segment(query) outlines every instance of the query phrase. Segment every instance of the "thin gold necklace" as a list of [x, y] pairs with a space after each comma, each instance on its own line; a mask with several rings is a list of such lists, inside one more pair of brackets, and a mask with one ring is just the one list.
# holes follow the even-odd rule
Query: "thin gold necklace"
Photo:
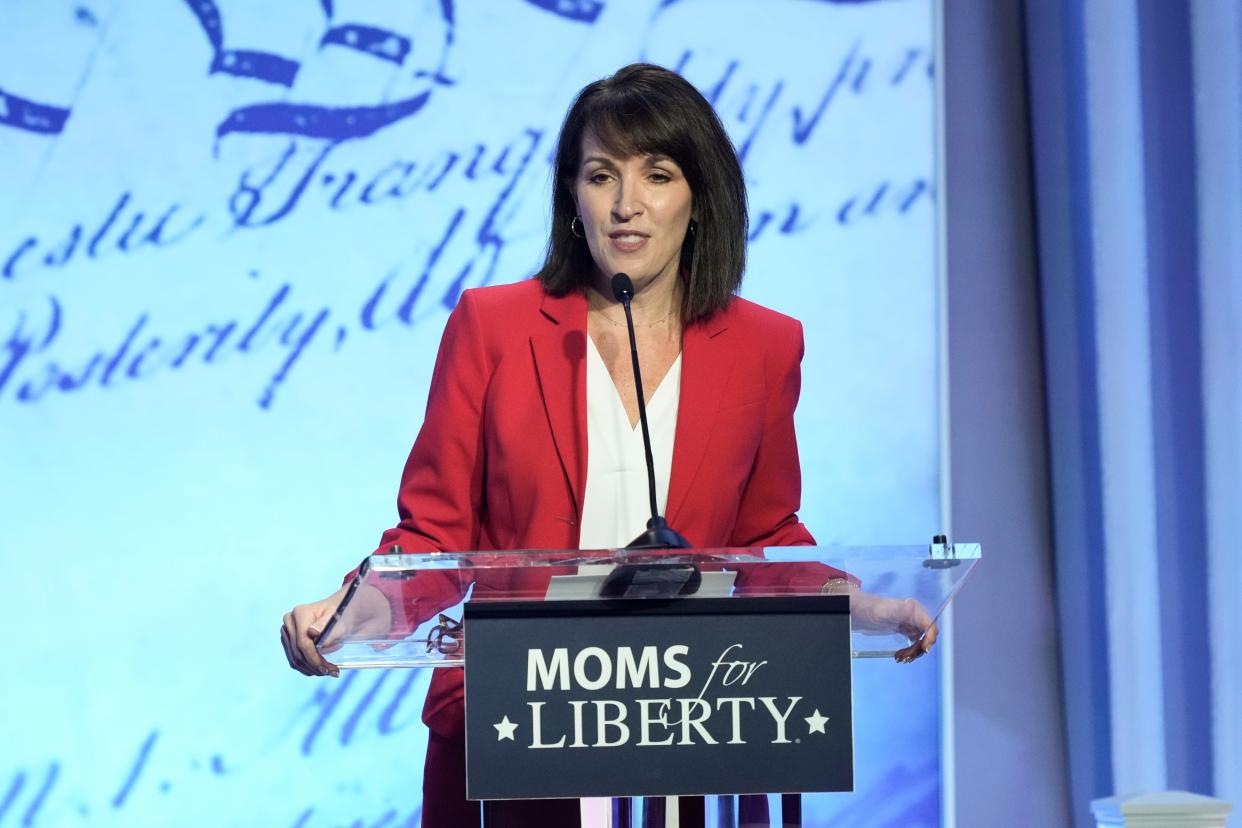
[[[602, 307], [591, 307], [589, 303], [589, 309], [597, 312], [598, 316], [616, 327], [626, 327], [626, 323], [623, 321], [618, 322], [607, 315]], [[645, 328], [650, 329], [662, 324], [673, 316], [673, 311], [671, 310], [663, 317], [653, 322], [642, 324], [636, 324], [635, 328]]]
[[[596, 305], [592, 303], [590, 297], [587, 297], [586, 304], [586, 310], [593, 310], [597, 315], [615, 328], [625, 328], [625, 308], [621, 308], [621, 322], [618, 322], [603, 311], [606, 305]], [[669, 307], [668, 312], [654, 322], [650, 322], [643, 324], [639, 324], [635, 323], [635, 328], [655, 328], [656, 325], [662, 325], [672, 318], [673, 313], [673, 309]]]
[[[662, 324], [672, 317], [672, 311], [660, 319], [650, 323], [642, 324], [636, 324], [635, 327], [638, 328], [649, 329], [654, 328]], [[625, 328], [627, 324], [620, 322], [614, 320], [601, 311], [597, 314], [614, 327]]]

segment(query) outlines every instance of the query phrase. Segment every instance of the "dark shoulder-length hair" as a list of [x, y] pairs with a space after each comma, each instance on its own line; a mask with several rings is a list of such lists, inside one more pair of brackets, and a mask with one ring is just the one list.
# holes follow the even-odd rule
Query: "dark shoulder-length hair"
[[694, 221], [682, 247], [680, 269], [684, 284], [682, 321], [700, 321], [725, 308], [740, 285], [744, 269], [748, 223], [746, 194], [741, 166], [735, 150], [712, 106], [689, 82], [675, 72], [650, 64], [632, 64], [584, 88], [568, 111], [558, 139], [554, 172], [551, 231], [546, 260], [538, 276], [548, 293], [562, 295], [585, 288], [595, 268], [585, 240], [574, 235], [571, 225], [576, 214], [574, 189], [580, 166], [583, 135], [589, 128], [608, 152], [621, 156], [663, 154], [672, 159], [683, 171], [692, 192]]

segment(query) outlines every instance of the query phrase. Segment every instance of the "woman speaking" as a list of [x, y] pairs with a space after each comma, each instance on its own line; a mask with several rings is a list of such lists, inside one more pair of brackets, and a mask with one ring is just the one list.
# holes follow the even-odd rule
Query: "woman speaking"
[[[748, 204], [737, 154], [709, 102], [681, 76], [656, 66], [637, 63], [583, 89], [565, 117], [555, 158], [551, 232], [545, 263], [534, 280], [465, 291], [447, 322], [431, 383], [425, 419], [406, 464], [398, 496], [399, 524], [382, 535], [381, 550], [396, 545], [404, 552], [529, 549], [602, 549], [623, 547], [644, 530], [649, 513], [646, 465], [624, 311], [611, 290], [613, 274], [627, 273], [633, 283], [632, 308], [649, 422], [659, 510], [697, 548], [790, 546], [815, 543], [798, 516], [801, 480], [794, 426], [803, 342], [799, 322], [735, 296], [745, 267]], [[436, 669], [422, 717], [431, 730], [424, 779], [424, 826], [477, 825], [478, 805], [465, 800], [461, 670]], [[285, 618], [281, 636], [291, 666], [309, 675], [336, 674], [314, 648], [314, 639], [340, 599], [338, 595], [296, 607]], [[504, 802], [511, 815], [503, 824], [572, 825], [579, 821], [576, 801]], [[914, 648], [919, 655], [934, 642], [934, 629]]]

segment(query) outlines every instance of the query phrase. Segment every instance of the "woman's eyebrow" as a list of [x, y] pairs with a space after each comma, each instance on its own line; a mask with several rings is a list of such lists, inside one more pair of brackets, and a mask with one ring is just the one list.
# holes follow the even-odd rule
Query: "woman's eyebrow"
[[591, 163], [597, 163], [610, 166], [614, 166], [614, 163], [612, 159], [603, 156], [593, 155], [584, 158], [582, 161], [582, 166], [584, 167]]

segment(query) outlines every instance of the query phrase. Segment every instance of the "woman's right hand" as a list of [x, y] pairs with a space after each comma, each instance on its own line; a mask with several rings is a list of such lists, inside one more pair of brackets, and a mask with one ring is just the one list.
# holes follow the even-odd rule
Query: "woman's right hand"
[[339, 677], [339, 667], [325, 660], [316, 647], [316, 641], [345, 594], [347, 588], [343, 587], [335, 593], [319, 601], [296, 606], [284, 615], [281, 631], [281, 641], [289, 666], [307, 676], [329, 675]]

